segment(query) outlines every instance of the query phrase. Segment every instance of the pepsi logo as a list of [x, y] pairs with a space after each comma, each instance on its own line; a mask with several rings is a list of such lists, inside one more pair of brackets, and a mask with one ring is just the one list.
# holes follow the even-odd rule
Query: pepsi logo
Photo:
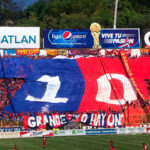
[[67, 41], [70, 41], [72, 38], [72, 33], [68, 31], [65, 31], [63, 34], [63, 39]]

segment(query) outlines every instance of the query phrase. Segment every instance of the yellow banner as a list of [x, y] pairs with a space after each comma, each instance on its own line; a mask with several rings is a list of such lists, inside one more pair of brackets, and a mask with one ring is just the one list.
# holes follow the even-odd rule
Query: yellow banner
[[17, 49], [16, 51], [16, 55], [32, 55], [39, 54], [40, 53], [40, 49]]
[[53, 56], [61, 55], [66, 56], [67, 54], [67, 50], [65, 49], [55, 49], [51, 50], [48, 50], [46, 51], [48, 55]]

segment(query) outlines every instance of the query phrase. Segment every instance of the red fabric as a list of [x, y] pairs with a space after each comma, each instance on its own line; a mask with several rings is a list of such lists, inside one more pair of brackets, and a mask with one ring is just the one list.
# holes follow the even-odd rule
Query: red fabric
[[[147, 114], [150, 112], [150, 106], [146, 105], [145, 104], [147, 99], [149, 102], [150, 96], [150, 92], [148, 89], [150, 85], [149, 86], [150, 72], [149, 70], [150, 66], [150, 57], [141, 57], [134, 59], [128, 58], [126, 54], [122, 53], [121, 52], [122, 61], [124, 65], [124, 69], [125, 68], [128, 75], [131, 81], [134, 88], [138, 94], [139, 99], [141, 104], [143, 105], [139, 106], [135, 105], [135, 107], [133, 107], [127, 108], [128, 116], [128, 123], [139, 125], [142, 123], [141, 116], [146, 120], [143, 121], [147, 122], [148, 120]], [[146, 80], [148, 81], [145, 81]], [[141, 107], [142, 106], [142, 109]]]
[[[134, 59], [130, 59], [126, 58], [126, 62], [127, 62], [125, 67], [127, 68], [127, 64], [129, 68], [127, 71], [130, 77], [132, 82], [135, 82], [134, 86], [136, 86], [136, 90], [141, 93], [142, 94], [144, 99], [146, 100], [150, 99], [150, 95], [147, 89], [148, 85], [146, 84], [145, 79], [150, 79], [150, 70], [149, 72], [150, 66], [150, 57], [141, 57]], [[125, 65], [125, 62], [124, 63]], [[139, 91], [138, 90], [139, 88]]]
[[28, 124], [28, 120], [30, 116], [25, 116], [23, 117], [24, 121], [24, 129], [26, 129], [30, 128]]
[[39, 127], [37, 128], [41, 129], [46, 128], [46, 124], [44, 124], [44, 114], [40, 114], [37, 116], [41, 116], [41, 123], [43, 124], [39, 125]]
[[52, 115], [53, 121], [53, 126], [54, 128], [58, 128], [61, 127], [60, 117], [58, 113], [56, 113]]
[[[118, 111], [118, 110], [122, 111], [122, 109], [121, 105], [117, 105], [103, 102], [104, 101], [98, 101], [97, 102], [96, 97], [98, 90], [98, 85], [97, 80], [101, 77], [105, 75], [106, 73], [110, 75], [115, 74], [121, 75], [127, 78], [126, 73], [122, 65], [122, 63], [120, 59], [116, 58], [112, 59], [113, 58], [100, 58], [92, 57], [85, 60], [84, 58], [77, 59], [77, 61], [84, 77], [85, 81], [85, 89], [83, 97], [79, 108], [78, 111], [89, 111], [96, 110], [107, 111], [110, 106], [112, 110]], [[111, 91], [110, 100], [115, 101], [113, 100], [119, 99], [123, 99], [124, 103], [126, 101], [123, 96], [124, 92], [123, 85], [121, 81], [111, 77], [111, 78], [112, 79], [107, 82], [111, 82], [113, 89], [111, 87]]]

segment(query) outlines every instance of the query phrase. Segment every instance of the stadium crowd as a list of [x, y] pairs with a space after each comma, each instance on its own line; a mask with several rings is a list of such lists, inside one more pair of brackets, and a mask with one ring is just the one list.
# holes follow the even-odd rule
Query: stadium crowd
[[9, 105], [10, 103], [10, 99], [14, 97], [17, 90], [21, 89], [21, 87], [24, 81], [24, 79], [10, 78], [12, 79], [5, 78], [7, 79], [1, 78], [0, 81], [0, 111], [4, 110], [5, 105]]

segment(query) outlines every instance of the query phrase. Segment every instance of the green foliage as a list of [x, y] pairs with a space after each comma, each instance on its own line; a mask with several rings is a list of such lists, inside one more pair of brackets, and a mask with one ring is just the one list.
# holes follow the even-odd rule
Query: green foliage
[[[23, 11], [19, 10], [15, 4], [12, 0], [0, 0], [0, 25], [6, 25], [6, 21], [11, 20], [15, 26], [40, 26], [42, 30], [43, 28], [70, 29], [74, 29], [76, 28], [81, 29], [85, 29], [89, 28], [89, 27], [92, 22], [96, 22], [100, 23], [103, 28], [113, 28], [114, 13], [115, 5], [115, 0], [39, 0], [34, 4]], [[118, 7], [117, 28], [150, 28], [150, 0], [145, 0], [119, 0]]]
[[64, 13], [62, 13], [60, 17], [59, 26], [58, 24], [57, 28], [68, 29], [86, 29], [87, 27], [88, 17], [84, 14], [83, 13], [79, 14], [72, 14], [68, 15]]
[[16, 3], [15, 3], [11, 0], [0, 0], [0, 25], [9, 25], [10, 22], [11, 25], [15, 25], [14, 24], [18, 19], [22, 17], [23, 14], [22, 13], [17, 6]]

